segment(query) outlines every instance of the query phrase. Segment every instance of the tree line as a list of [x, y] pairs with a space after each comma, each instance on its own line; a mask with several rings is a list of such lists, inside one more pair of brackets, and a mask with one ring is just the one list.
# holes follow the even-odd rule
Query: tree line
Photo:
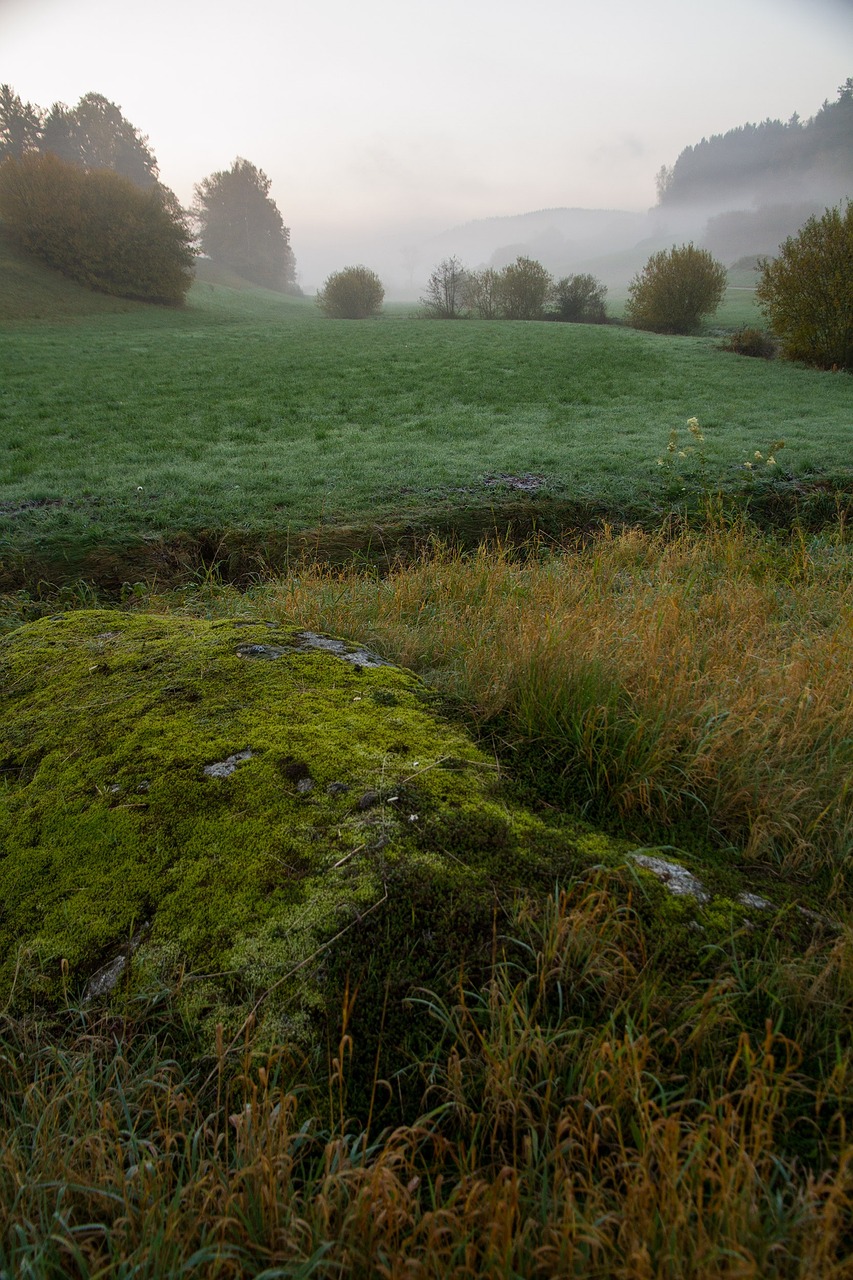
[[294, 256], [289, 241], [289, 232], [270, 193], [270, 178], [253, 164], [239, 156], [229, 169], [216, 172], [197, 184], [192, 209], [183, 209], [172, 191], [160, 182], [158, 164], [147, 138], [103, 95], [87, 92], [73, 108], [57, 102], [48, 111], [21, 99], [9, 84], [0, 85], [0, 215], [8, 233], [24, 249], [80, 283], [103, 292], [160, 303], [182, 303], [193, 278], [197, 250], [257, 284], [278, 290], [297, 291]]
[[748, 123], [683, 149], [672, 167], [662, 166], [656, 177], [659, 203], [666, 206], [696, 203], [715, 205], [721, 196], [762, 194], [770, 198], [788, 198], [794, 180], [808, 176], [811, 183], [824, 176], [837, 184], [840, 190], [848, 190], [853, 176], [853, 77], [838, 89], [837, 102], [825, 102], [813, 118], [803, 122], [796, 113], [786, 122], [770, 118], [759, 124]]
[[425, 293], [420, 300], [425, 316], [451, 320], [472, 314], [483, 319], [534, 320], [548, 319], [600, 324], [607, 321], [605, 305], [606, 287], [590, 274], [577, 274], [555, 280], [541, 263], [523, 255], [500, 270], [489, 267], [470, 271], [454, 256], [440, 262], [430, 275]]

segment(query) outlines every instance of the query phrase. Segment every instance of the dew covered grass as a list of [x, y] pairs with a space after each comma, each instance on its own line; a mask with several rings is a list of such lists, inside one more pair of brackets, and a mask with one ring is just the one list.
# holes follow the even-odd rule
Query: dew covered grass
[[719, 350], [716, 338], [666, 338], [613, 326], [425, 321], [397, 308], [376, 322], [336, 322], [320, 318], [312, 302], [199, 282], [183, 312], [142, 308], [63, 321], [5, 325], [0, 352], [0, 557], [8, 565], [37, 553], [56, 578], [69, 563], [86, 577], [87, 560], [129, 543], [140, 546], [186, 534], [238, 530], [261, 545], [265, 535], [366, 521], [382, 523], [483, 509], [518, 498], [500, 477], [537, 476], [539, 503], [594, 502], [613, 512], [652, 517], [684, 500], [682, 488], [669, 489], [656, 464], [671, 431], [696, 416], [706, 435], [703, 482], [709, 489], [744, 491], [744, 462], [782, 438], [781, 474], [849, 484], [853, 381], [775, 362], [742, 359]]

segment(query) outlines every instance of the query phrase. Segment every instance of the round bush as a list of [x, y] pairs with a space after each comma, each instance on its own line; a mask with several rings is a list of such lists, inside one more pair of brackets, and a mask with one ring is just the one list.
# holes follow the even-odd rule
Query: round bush
[[328, 317], [344, 319], [361, 319], [378, 315], [381, 311], [384, 295], [384, 288], [377, 274], [362, 265], [346, 268], [329, 276], [317, 296], [317, 304]]
[[692, 243], [653, 254], [648, 260], [644, 268], [630, 283], [626, 317], [632, 327], [663, 333], [684, 334], [696, 331], [703, 317], [714, 313], [722, 300], [727, 282], [726, 268], [705, 250], [698, 249]]

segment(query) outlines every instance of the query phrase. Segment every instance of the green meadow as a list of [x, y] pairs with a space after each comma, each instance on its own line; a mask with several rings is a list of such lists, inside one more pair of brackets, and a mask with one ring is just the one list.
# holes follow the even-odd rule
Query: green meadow
[[[376, 322], [326, 321], [311, 302], [254, 290], [203, 265], [186, 309], [169, 311], [92, 295], [0, 248], [0, 647], [28, 620], [95, 605], [134, 614], [301, 628], [351, 639], [418, 674], [443, 714], [477, 740], [510, 798], [555, 834], [580, 831], [587, 851], [549, 895], [495, 884], [483, 936], [451, 938], [466, 953], [399, 998], [381, 946], [396, 934], [379, 912], [319, 975], [338, 982], [313, 1041], [258, 1048], [249, 1020], [202, 1046], [181, 1002], [198, 976], [184, 971], [124, 984], [101, 1006], [63, 974], [59, 1006], [22, 1008], [0, 992], [0, 1277], [386, 1277], [390, 1280], [556, 1277], [638, 1280], [849, 1280], [853, 1241], [853, 700], [853, 558], [851, 554], [853, 379], [723, 351], [726, 332], [761, 321], [739, 276], [706, 334], [674, 339], [612, 326], [421, 320], [412, 306], [390, 305]], [[716, 889], [707, 903], [676, 896], [625, 858], [673, 858]], [[477, 848], [501, 862], [497, 835], [461, 830], [450, 859]], [[13, 743], [0, 753], [0, 798], [14, 789]], [[412, 903], [412, 953], [434, 942]], [[94, 706], [110, 673], [91, 665]]]
[[[406, 528], [499, 527], [521, 511], [548, 527], [559, 524], [570, 506], [578, 523], [596, 517], [657, 519], [700, 480], [706, 491], [740, 495], [760, 482], [843, 484], [850, 478], [849, 427], [853, 402], [850, 380], [787, 365], [738, 357], [719, 349], [727, 318], [743, 319], [743, 294], [733, 292], [711, 336], [674, 339], [613, 326], [426, 321], [408, 307], [391, 307], [378, 322], [362, 323], [323, 320], [312, 303], [201, 280], [184, 310], [169, 311], [97, 298], [88, 313], [62, 317], [74, 287], [56, 288], [58, 319], [43, 298], [37, 319], [4, 324], [0, 341], [0, 556], [7, 584], [33, 577], [121, 580], [173, 545], [194, 540], [276, 564], [307, 530], [317, 530], [321, 543], [349, 525]], [[781, 439], [785, 446], [772, 473], [743, 466]], [[687, 419], [697, 418], [705, 439], [700, 449], [685, 433]], [[682, 433], [675, 454], [660, 467], [672, 430]], [[352, 538], [352, 549], [363, 549], [370, 533]], [[516, 486], [520, 477], [533, 477], [533, 490]]]

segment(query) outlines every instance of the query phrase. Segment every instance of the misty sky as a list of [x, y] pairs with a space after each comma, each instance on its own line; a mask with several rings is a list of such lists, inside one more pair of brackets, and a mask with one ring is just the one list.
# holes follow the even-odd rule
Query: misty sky
[[103, 92], [146, 135], [158, 159], [162, 180], [189, 204], [194, 183], [242, 155], [268, 172], [299, 263], [300, 251], [344, 254], [370, 231], [397, 235], [410, 224], [412, 238], [478, 217], [560, 206], [644, 209], [655, 202], [654, 175], [662, 164], [672, 164], [684, 146], [747, 121], [812, 115], [853, 71], [853, 0], [609, 0], [322, 0], [0, 0], [0, 76], [24, 98], [46, 107], [58, 99], [72, 106], [87, 91]]

